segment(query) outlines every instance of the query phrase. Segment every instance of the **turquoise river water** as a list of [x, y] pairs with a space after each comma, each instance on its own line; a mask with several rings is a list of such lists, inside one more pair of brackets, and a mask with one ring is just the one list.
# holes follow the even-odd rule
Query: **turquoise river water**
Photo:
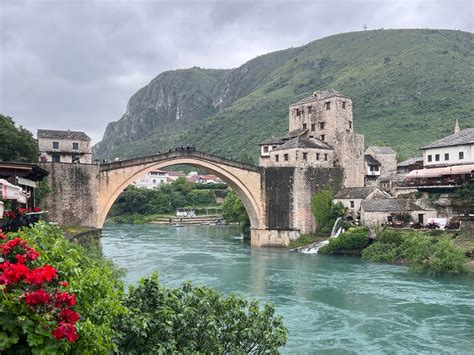
[[233, 293], [275, 304], [289, 331], [289, 340], [282, 352], [308, 354], [474, 354], [474, 277], [461, 277], [449, 279], [424, 277], [410, 273], [406, 267], [364, 262], [352, 257], [336, 257], [314, 254], [302, 254], [275, 248], [255, 248], [233, 237], [239, 234], [235, 227], [223, 226], [186, 226], [181, 228], [149, 225], [109, 225], [104, 228], [102, 242], [104, 254], [120, 267], [127, 268], [125, 283], [134, 283], [141, 277], [157, 270], [163, 283], [170, 286], [176, 286], [188, 279], [196, 285], [205, 285], [218, 289], [226, 294]]

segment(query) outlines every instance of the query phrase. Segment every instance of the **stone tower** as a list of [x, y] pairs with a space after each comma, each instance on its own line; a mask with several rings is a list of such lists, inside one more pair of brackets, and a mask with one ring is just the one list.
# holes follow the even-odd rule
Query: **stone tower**
[[352, 107], [352, 100], [346, 96], [342, 95], [335, 90], [330, 90], [326, 91], [320, 91], [289, 106], [289, 132], [305, 131], [305, 135], [310, 139], [319, 140], [329, 145], [334, 149], [335, 155], [335, 165], [344, 168], [344, 179], [343, 183], [344, 187], [353, 187], [364, 186], [364, 135], [354, 133]]

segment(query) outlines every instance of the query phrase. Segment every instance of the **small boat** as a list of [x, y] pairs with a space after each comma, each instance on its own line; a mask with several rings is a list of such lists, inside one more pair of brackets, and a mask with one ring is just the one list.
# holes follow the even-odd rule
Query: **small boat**
[[244, 238], [244, 236], [242, 235], [238, 236], [233, 236], [233, 239], [236, 240], [243, 240]]
[[172, 226], [177, 227], [182, 227], [185, 225], [178, 223], [176, 223]]

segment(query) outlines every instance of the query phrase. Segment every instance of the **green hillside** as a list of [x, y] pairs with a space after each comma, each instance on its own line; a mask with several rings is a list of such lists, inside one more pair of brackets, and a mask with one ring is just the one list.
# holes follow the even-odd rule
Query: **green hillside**
[[474, 35], [466, 32], [443, 30], [375, 30], [335, 35], [312, 42], [302, 47], [284, 50], [258, 57], [235, 69], [227, 70], [213, 70], [194, 68], [163, 73], [133, 96], [123, 117], [108, 126], [103, 141], [94, 148], [98, 157], [129, 157], [147, 154], [184, 144], [194, 144], [198, 149], [231, 157], [238, 157], [244, 152], [257, 156], [259, 142], [270, 136], [284, 134], [287, 130], [288, 105], [317, 90], [333, 88], [353, 99], [355, 131], [365, 134], [366, 144], [390, 145], [399, 152], [400, 158], [419, 154], [418, 147], [451, 133], [455, 119], [459, 119], [462, 128], [474, 126], [474, 58]]

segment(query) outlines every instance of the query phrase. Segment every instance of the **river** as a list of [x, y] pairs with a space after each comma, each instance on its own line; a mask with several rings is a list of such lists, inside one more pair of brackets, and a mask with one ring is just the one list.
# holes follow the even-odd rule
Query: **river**
[[358, 354], [400, 353], [435, 354], [474, 354], [474, 278], [465, 276], [449, 279], [424, 277], [410, 273], [406, 267], [365, 262], [353, 257], [335, 257], [313, 254], [301, 254], [275, 248], [253, 248], [240, 240], [233, 239], [239, 232], [234, 226], [186, 226], [181, 228], [149, 225], [105, 225], [102, 241], [104, 255], [120, 267], [128, 269], [124, 281], [129, 284], [154, 271], [158, 271], [162, 282], [170, 286], [177, 286], [185, 280], [191, 280], [194, 284], [213, 287], [226, 294], [231, 292], [274, 304], [289, 330], [288, 345], [281, 351], [291, 353]]

